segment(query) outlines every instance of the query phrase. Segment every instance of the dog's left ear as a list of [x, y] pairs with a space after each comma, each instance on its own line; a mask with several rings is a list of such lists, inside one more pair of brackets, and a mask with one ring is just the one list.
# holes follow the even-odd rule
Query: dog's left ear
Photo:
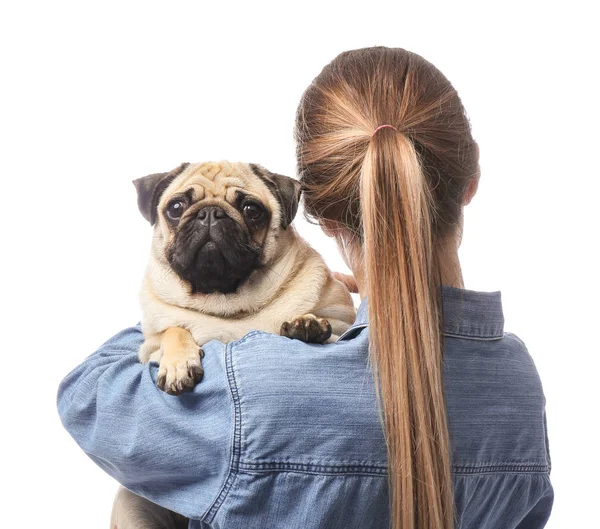
[[144, 218], [153, 226], [157, 219], [157, 208], [161, 196], [171, 182], [189, 166], [189, 163], [184, 163], [170, 172], [152, 174], [132, 181], [137, 190], [138, 200], [138, 207]]
[[301, 194], [301, 184], [296, 180], [287, 176], [269, 172], [268, 176], [275, 184], [277, 191], [276, 197], [277, 197], [282, 209], [282, 217], [281, 226], [285, 229], [292, 222], [295, 217], [297, 212]]
[[256, 164], [249, 164], [255, 175], [261, 178], [278, 201], [281, 208], [281, 226], [284, 230], [292, 222], [297, 212], [301, 194], [301, 183], [290, 177], [284, 175], [273, 173]]

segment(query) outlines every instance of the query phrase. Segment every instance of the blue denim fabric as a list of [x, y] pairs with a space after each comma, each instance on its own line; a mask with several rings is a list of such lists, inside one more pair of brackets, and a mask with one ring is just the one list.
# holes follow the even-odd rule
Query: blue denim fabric
[[[131, 491], [191, 518], [190, 528], [255, 529], [353, 529], [384, 529], [389, 525], [385, 446], [368, 355], [367, 299], [360, 304], [355, 324], [334, 344], [311, 345], [256, 330], [226, 345], [214, 340], [204, 346], [205, 379], [190, 393], [179, 397], [166, 395], [156, 387], [157, 365], [139, 365], [136, 354], [143, 339], [139, 324], [115, 335], [64, 379], [58, 391], [58, 408], [63, 424], [86, 453], [107, 472]], [[505, 331], [500, 292], [479, 292], [444, 286], [444, 375], [451, 440], [457, 528], [490, 529], [508, 528], [531, 529], [544, 527], [553, 504], [544, 396], [537, 370], [522, 340]]]

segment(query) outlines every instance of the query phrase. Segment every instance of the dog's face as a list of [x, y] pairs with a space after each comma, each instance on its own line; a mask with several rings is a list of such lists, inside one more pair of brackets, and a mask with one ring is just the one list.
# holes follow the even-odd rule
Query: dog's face
[[142, 214], [155, 228], [153, 252], [164, 257], [177, 275], [191, 285], [190, 294], [233, 293], [256, 270], [268, 263], [276, 249], [278, 234], [287, 228], [296, 214], [300, 193], [300, 184], [292, 178], [272, 173], [257, 164], [231, 163], [223, 161], [198, 164], [183, 164], [170, 172], [150, 175], [134, 181], [138, 194], [138, 205]]

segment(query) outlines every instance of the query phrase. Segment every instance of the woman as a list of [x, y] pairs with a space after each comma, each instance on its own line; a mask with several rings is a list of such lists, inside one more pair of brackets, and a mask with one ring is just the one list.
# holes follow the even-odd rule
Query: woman
[[191, 393], [178, 398], [167, 396], [155, 388], [156, 368], [138, 364], [136, 353], [143, 338], [139, 325], [115, 335], [64, 380], [59, 391], [59, 412], [67, 429], [92, 459], [131, 491], [192, 519], [190, 527], [259, 528], [476, 528], [537, 528], [545, 526], [553, 502], [543, 394], [537, 371], [522, 341], [505, 331], [500, 292], [465, 291], [457, 253], [462, 231], [462, 210], [476, 192], [479, 177], [478, 150], [459, 97], [447, 79], [422, 57], [404, 50], [379, 47], [342, 53], [321, 72], [304, 94], [298, 110], [296, 131], [298, 162], [306, 212], [335, 240], [353, 272], [362, 299], [354, 326], [334, 344], [315, 346], [258, 331], [226, 346], [214, 341], [205, 346], [205, 379]]

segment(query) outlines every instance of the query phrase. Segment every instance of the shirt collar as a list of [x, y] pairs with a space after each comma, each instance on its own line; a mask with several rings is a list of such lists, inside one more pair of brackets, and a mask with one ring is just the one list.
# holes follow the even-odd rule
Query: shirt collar
[[[458, 288], [447, 285], [442, 285], [444, 335], [484, 340], [497, 339], [502, 338], [504, 334], [504, 318], [500, 291], [487, 292], [470, 290]], [[345, 339], [354, 336], [356, 332], [368, 325], [368, 307], [367, 300], [365, 296], [358, 307], [355, 322], [339, 339]]]

